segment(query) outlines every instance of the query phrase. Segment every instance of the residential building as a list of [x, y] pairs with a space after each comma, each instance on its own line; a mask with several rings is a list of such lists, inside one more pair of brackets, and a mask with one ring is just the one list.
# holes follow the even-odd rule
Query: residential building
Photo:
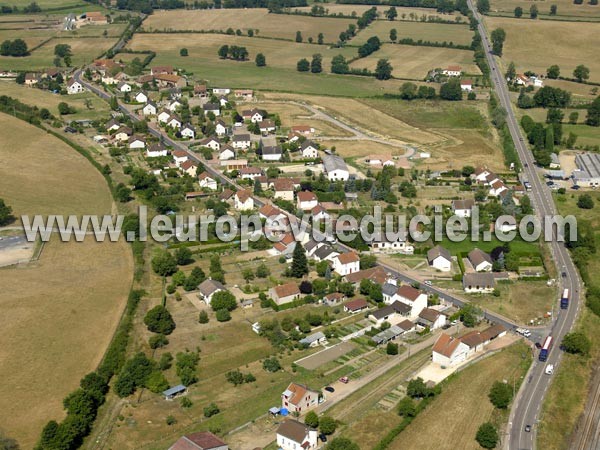
[[142, 109], [142, 112], [144, 116], [152, 115], [156, 115], [157, 111], [157, 107], [156, 103], [150, 100], [146, 103]]
[[177, 115], [173, 114], [174, 115], [171, 115], [166, 123], [167, 126], [171, 128], [179, 130], [180, 129], [182, 125], [182, 121], [181, 120]]
[[269, 289], [269, 295], [274, 301], [278, 305], [289, 303], [295, 300], [300, 298], [300, 291], [298, 286], [295, 282], [291, 282], [285, 284], [276, 286]]
[[237, 134], [232, 137], [232, 144], [233, 148], [237, 149], [246, 150], [250, 148], [251, 144], [251, 139], [249, 134]]
[[327, 176], [330, 181], [344, 181], [348, 180], [349, 176], [349, 172], [346, 164], [342, 158], [336, 155], [325, 155], [323, 158], [323, 162], [324, 170]]
[[221, 146], [219, 140], [213, 137], [208, 137], [206, 138], [201, 140], [199, 144], [204, 147], [207, 147], [215, 151], [219, 151]]
[[171, 154], [173, 158], [175, 164], [178, 168], [182, 165], [181, 164], [190, 159], [188, 153], [182, 150], [173, 150]]
[[282, 407], [287, 409], [291, 413], [297, 413], [302, 414], [318, 406], [319, 393], [311, 389], [304, 385], [302, 385], [292, 382], [282, 394]]
[[316, 347], [320, 345], [326, 345], [327, 341], [326, 337], [323, 332], [319, 331], [304, 338], [299, 341], [300, 345], [305, 345], [309, 347]]
[[139, 91], [133, 97], [136, 103], [147, 103], [149, 99], [149, 98], [145, 92], [143, 91]]
[[273, 181], [274, 197], [276, 199], [281, 199], [290, 201], [294, 202], [294, 184], [292, 180], [288, 178], [279, 178]]
[[227, 444], [210, 432], [198, 432], [183, 436], [171, 446], [168, 450], [228, 450], [229, 448]]
[[230, 160], [235, 158], [235, 153], [233, 149], [228, 145], [223, 145], [223, 146], [220, 150], [218, 155], [218, 159], [222, 161]]
[[206, 98], [208, 97], [208, 93], [206, 85], [195, 85], [194, 88], [194, 95], [201, 98]]
[[191, 177], [196, 177], [197, 175], [198, 168], [198, 164], [193, 161], [189, 160], [187, 160], [181, 164], [180, 169]]
[[193, 126], [188, 123], [184, 125], [183, 126], [180, 131], [182, 137], [184, 137], [190, 139], [194, 139], [195, 137], [195, 130]]
[[411, 244], [406, 241], [406, 239], [399, 234], [394, 238], [390, 239], [385, 233], [381, 233], [381, 236], [374, 238], [369, 244], [373, 252], [388, 252], [406, 254], [414, 254], [414, 248]]
[[273, 120], [268, 119], [264, 119], [264, 120], [258, 123], [259, 128], [261, 133], [265, 134], [268, 133], [273, 132], [276, 130], [276, 126]]
[[161, 123], [166, 124], [169, 120], [171, 116], [171, 114], [168, 110], [163, 108], [158, 114], [157, 117], [158, 122]]
[[237, 89], [239, 90], [234, 90], [234, 97], [240, 99], [244, 101], [249, 101], [253, 99], [253, 90], [247, 89]]
[[226, 291], [225, 286], [221, 282], [209, 278], [205, 280], [198, 286], [199, 294], [200, 299], [204, 301], [209, 306], [215, 293], [222, 291]]
[[144, 149], [146, 146], [146, 139], [142, 136], [133, 136], [129, 138], [128, 143], [128, 147], [131, 149]]
[[225, 160], [221, 161], [221, 167], [225, 170], [231, 171], [232, 170], [240, 170], [241, 168], [248, 167], [248, 161], [245, 159], [232, 159], [228, 160]]
[[493, 274], [489, 272], [477, 272], [473, 273], [465, 273], [463, 277], [463, 288], [466, 293], [493, 293], [495, 286], [495, 279]]
[[427, 252], [427, 256], [428, 264], [432, 267], [440, 271], [445, 272], [451, 271], [452, 267], [452, 258], [450, 252], [442, 246], [438, 245], [431, 249]]
[[434, 330], [443, 327], [446, 323], [446, 316], [439, 311], [431, 308], [424, 308], [419, 314], [416, 323], [421, 326], [429, 328], [430, 330]]
[[468, 259], [472, 266], [475, 271], [480, 272], [488, 272], [492, 270], [493, 264], [490, 255], [484, 252], [477, 247], [468, 253]]
[[199, 182], [200, 187], [216, 191], [218, 186], [217, 183], [216, 179], [211, 176], [205, 171], [206, 172], [203, 172], [198, 176]]
[[309, 191], [302, 191], [297, 193], [297, 208], [303, 211], [313, 210], [318, 204], [318, 200], [316, 196], [313, 192]]
[[333, 258], [333, 271], [342, 276], [343, 276], [360, 271], [360, 258], [357, 253], [353, 252], [349, 252], [340, 254]]
[[244, 190], [237, 191], [234, 197], [234, 208], [239, 211], [250, 210], [254, 208], [254, 202], [252, 194], [249, 190]]
[[467, 199], [465, 200], [453, 200], [451, 204], [453, 212], [456, 216], [466, 218], [471, 217], [472, 209], [476, 202], [472, 199]]
[[203, 108], [204, 114], [213, 113], [216, 117], [220, 116], [220, 105], [215, 103], [205, 103], [202, 108]]
[[70, 78], [67, 82], [67, 92], [69, 95], [76, 94], [80, 93], [84, 91], [83, 85], [74, 79], [75, 78]]
[[317, 145], [312, 142], [312, 141], [307, 140], [300, 145], [300, 150], [302, 153], [302, 157], [308, 159], [316, 159], [318, 156], [318, 150]]
[[125, 126], [121, 126], [115, 133], [113, 136], [114, 139], [118, 141], [123, 142], [128, 141], [129, 137], [133, 134], [133, 130], [130, 128]]
[[331, 216], [325, 207], [321, 204], [317, 204], [311, 211], [311, 215], [312, 217], [313, 223], [317, 221], [324, 221], [329, 220]]
[[215, 133], [220, 137], [225, 136], [228, 132], [228, 128], [224, 121], [218, 118], [215, 122]]
[[391, 323], [395, 323], [410, 317], [411, 309], [409, 305], [396, 301], [393, 303], [372, 311], [369, 315], [369, 320], [375, 322], [376, 326], [380, 326], [383, 322], [387, 321]]
[[388, 276], [384, 269], [380, 266], [376, 266], [371, 268], [358, 271], [359, 272], [352, 273], [345, 276], [345, 281], [349, 282], [357, 286], [363, 279], [367, 279], [375, 283], [380, 284], [384, 284], [388, 278]]
[[331, 293], [324, 296], [323, 299], [323, 303], [328, 306], [335, 306], [346, 300], [346, 296], [343, 294], [339, 292], [334, 292], [336, 293]]
[[468, 356], [469, 347], [458, 338], [455, 338], [444, 333], [442, 333], [437, 340], [432, 349], [432, 361], [445, 367], [448, 367], [456, 365], [466, 360]]
[[117, 119], [113, 118], [111, 118], [105, 125], [106, 128], [108, 132], [112, 132], [117, 130], [119, 129], [121, 125], [120, 123]]
[[449, 66], [441, 72], [445, 75], [452, 77], [457, 77], [461, 76], [462, 72], [462, 70], [461, 66], [456, 65], [453, 65]]
[[318, 435], [317, 430], [313, 429], [302, 423], [295, 420], [289, 419], [280, 424], [277, 430], [276, 437], [277, 447], [282, 450], [312, 450], [318, 448]]
[[395, 299], [411, 307], [410, 316], [413, 317], [417, 317], [422, 310], [427, 307], [427, 294], [409, 285], [404, 285], [399, 287], [395, 295]]
[[362, 311], [368, 309], [368, 302], [363, 298], [360, 299], [352, 300], [344, 304], [344, 311], [347, 312], [354, 314]]
[[122, 81], [117, 84], [117, 90], [121, 92], [122, 93], [130, 93], [132, 90], [132, 84], [129, 83], [125, 81]]
[[283, 155], [282, 148], [277, 145], [275, 146], [264, 146], [261, 151], [262, 155], [262, 159], [265, 161], [280, 161]]
[[257, 123], [261, 122], [266, 118], [266, 114], [264, 111], [254, 108], [250, 110], [245, 110], [242, 112], [242, 116], [244, 120], [248, 120], [252, 122], [253, 123]]
[[212, 91], [214, 95], [229, 95], [231, 91], [229, 88], [213, 88]]
[[395, 166], [395, 163], [391, 155], [374, 155], [366, 158], [365, 160], [369, 165], [379, 167], [391, 166]]
[[183, 77], [173, 74], [161, 74], [154, 77], [157, 83], [160, 88], [181, 88], [186, 87], [186, 81]]
[[300, 134], [305, 136], [309, 136], [315, 133], [315, 129], [314, 128], [307, 125], [296, 125], [291, 127], [291, 132], [294, 133]]
[[244, 168], [240, 169], [239, 173], [241, 178], [244, 179], [248, 179], [253, 180], [259, 177], [263, 176], [263, 172], [261, 168], [257, 167], [246, 167], [248, 168]]
[[471, 79], [462, 79], [460, 82], [461, 90], [468, 92], [471, 92], [473, 89], [473, 83]]

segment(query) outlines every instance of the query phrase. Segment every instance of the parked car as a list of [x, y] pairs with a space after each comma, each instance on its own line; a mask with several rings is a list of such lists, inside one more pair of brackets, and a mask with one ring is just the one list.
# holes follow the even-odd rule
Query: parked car
[[324, 390], [331, 393], [335, 392], [335, 389], [333, 387], [329, 386], [328, 386], [324, 388]]
[[541, 344], [542, 343], [536, 342], [535, 345], [536, 348], [540, 349], [542, 347]]
[[580, 186], [578, 185], [574, 185], [570, 188], [574, 190], [579, 190], [580, 188]]
[[327, 442], [327, 436], [325, 434], [321, 433], [319, 436], [319, 439], [323, 442]]
[[531, 425], [527, 424], [525, 427], [525, 431], [527, 432], [531, 432]]
[[339, 381], [345, 384], [347, 384], [349, 382], [349, 378], [346, 376], [339, 378]]

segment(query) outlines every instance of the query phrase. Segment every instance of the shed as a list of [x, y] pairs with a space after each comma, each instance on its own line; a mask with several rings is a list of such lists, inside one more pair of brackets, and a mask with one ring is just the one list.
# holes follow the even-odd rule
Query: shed
[[165, 398], [165, 400], [172, 400], [178, 397], [187, 393], [187, 387], [183, 385], [177, 385], [162, 392]]

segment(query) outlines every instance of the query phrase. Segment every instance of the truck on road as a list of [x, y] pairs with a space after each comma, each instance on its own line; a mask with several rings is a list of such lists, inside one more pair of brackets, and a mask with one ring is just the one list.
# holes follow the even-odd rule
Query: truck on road
[[569, 289], [564, 289], [560, 302], [560, 308], [563, 309], [567, 309], [569, 304]]
[[544, 342], [540, 351], [539, 358], [540, 362], [544, 362], [547, 360], [552, 344], [553, 340], [551, 336], [547, 336]]

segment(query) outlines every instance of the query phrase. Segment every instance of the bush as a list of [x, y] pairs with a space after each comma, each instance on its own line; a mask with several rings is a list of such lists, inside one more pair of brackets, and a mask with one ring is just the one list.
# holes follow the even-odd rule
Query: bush
[[163, 305], [158, 305], [152, 309], [145, 315], [144, 322], [150, 331], [166, 335], [171, 334], [176, 327], [176, 325], [169, 311]]
[[591, 341], [584, 333], [580, 332], [572, 332], [566, 334], [563, 339], [562, 343], [562, 347], [567, 353], [575, 354], [588, 355], [591, 349]]
[[306, 425], [312, 428], [317, 428], [319, 425], [319, 419], [317, 414], [313, 411], [309, 411], [305, 417], [304, 422]]
[[149, 338], [149, 344], [150, 348], [154, 349], [161, 348], [167, 345], [168, 345], [169, 341], [164, 334], [158, 334], [153, 336]]
[[337, 427], [337, 425], [336, 420], [329, 416], [324, 416], [320, 418], [319, 423], [319, 430], [322, 434], [329, 435], [333, 434], [335, 431]]
[[206, 311], [204, 310], [199, 313], [199, 320], [198, 318], [199, 323], [204, 324], [208, 323], [209, 321], [209, 317]]
[[592, 209], [594, 206], [594, 202], [592, 198], [589, 194], [583, 194], [578, 198], [577, 205], [580, 209]]
[[193, 404], [193, 403], [189, 398], [185, 397], [181, 399], [180, 404], [182, 408], [187, 409], [194, 405]]
[[217, 310], [215, 315], [218, 322], [225, 322], [231, 320], [231, 316], [230, 312], [226, 309], [219, 309], [221, 310]]
[[170, 426], [176, 424], [177, 422], [176, 418], [174, 416], [170, 415], [166, 417], [166, 424]]
[[397, 355], [399, 351], [399, 349], [398, 344], [390, 342], [389, 341], [386, 347], [386, 353], [389, 355]]
[[506, 409], [510, 403], [512, 396], [513, 391], [511, 386], [506, 383], [496, 381], [492, 386], [488, 395], [491, 402], [496, 408], [502, 409]]
[[417, 413], [416, 406], [414, 402], [411, 398], [407, 396], [402, 399], [398, 404], [398, 415], [405, 417], [415, 417]]
[[220, 411], [219, 407], [214, 403], [210, 403], [207, 407], [204, 408], [204, 417], [209, 418], [219, 413]]
[[237, 302], [235, 296], [231, 293], [227, 291], [219, 291], [212, 295], [211, 308], [215, 311], [221, 310], [226, 309], [224, 310], [231, 311], [237, 308]]
[[488, 421], [480, 426], [476, 434], [476, 440], [482, 448], [490, 449], [495, 448], [498, 442], [498, 435], [497, 430], [493, 424]]
[[279, 360], [274, 356], [272, 357], [268, 358], [263, 361], [263, 369], [269, 372], [276, 372], [282, 369]]

